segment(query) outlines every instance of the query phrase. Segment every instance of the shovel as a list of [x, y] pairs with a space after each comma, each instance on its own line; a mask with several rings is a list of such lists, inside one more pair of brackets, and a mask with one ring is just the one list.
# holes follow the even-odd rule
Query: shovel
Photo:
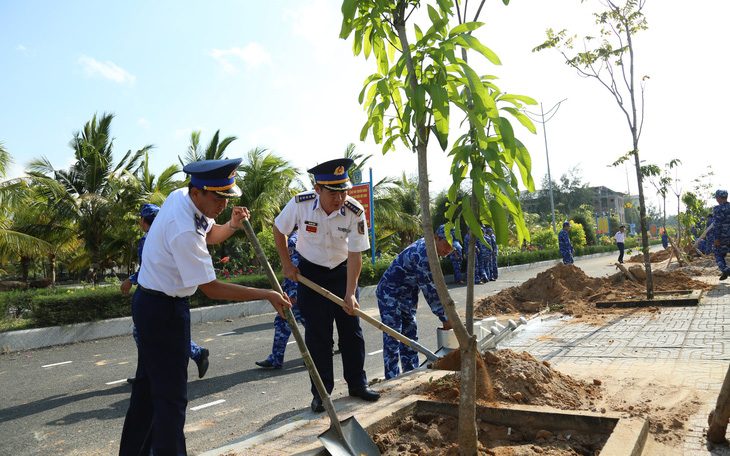
[[[330, 428], [318, 437], [328, 452], [333, 456], [381, 456], [380, 451], [371, 438], [353, 416], [339, 422], [334, 406], [309, 353], [290, 308], [284, 308], [284, 314], [296, 341], [310, 375], [331, 421]], [[247, 219], [243, 219], [242, 224], [245, 232], [253, 246], [257, 257], [262, 266], [273, 289], [283, 295], [283, 291], [251, 226]]]
[[[405, 336], [356, 308], [352, 310], [354, 314], [404, 344], [425, 355], [429, 361], [437, 361], [440, 357], [417, 342]], [[298, 281], [344, 308], [347, 307], [343, 299], [335, 295], [328, 290], [315, 283], [301, 275], [297, 274]]]

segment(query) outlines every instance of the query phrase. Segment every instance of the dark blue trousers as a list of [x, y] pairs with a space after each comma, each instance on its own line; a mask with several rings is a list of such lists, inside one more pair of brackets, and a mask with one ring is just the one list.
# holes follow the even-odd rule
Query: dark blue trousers
[[[342, 358], [344, 378], [350, 388], [368, 384], [364, 370], [365, 350], [364, 340], [358, 317], [349, 315], [338, 305], [310, 289], [305, 285], [299, 282], [297, 290], [298, 303], [301, 312], [307, 322], [305, 332], [305, 342], [325, 387], [330, 394], [334, 387], [333, 358], [333, 323], [337, 325], [338, 343]], [[298, 266], [302, 275], [343, 299], [346, 291], [347, 275], [346, 261], [333, 269], [314, 264], [302, 258]], [[314, 397], [320, 397], [312, 381], [311, 390]]]
[[137, 287], [133, 297], [132, 306], [133, 319], [138, 335], [138, 364], [128, 411], [124, 423], [119, 452], [119, 456], [149, 456], [151, 451], [156, 456], [182, 456], [187, 454], [184, 434], [185, 414], [187, 403], [187, 373], [190, 351], [190, 312], [187, 298], [177, 298], [153, 295]]

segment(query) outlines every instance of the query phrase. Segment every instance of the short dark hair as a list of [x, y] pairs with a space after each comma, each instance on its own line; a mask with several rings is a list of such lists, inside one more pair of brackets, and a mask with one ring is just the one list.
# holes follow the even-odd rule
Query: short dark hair
[[143, 217], [143, 218], [147, 224], [151, 226], [155, 219], [155, 217], [153, 216], [146, 216], [148, 217]]

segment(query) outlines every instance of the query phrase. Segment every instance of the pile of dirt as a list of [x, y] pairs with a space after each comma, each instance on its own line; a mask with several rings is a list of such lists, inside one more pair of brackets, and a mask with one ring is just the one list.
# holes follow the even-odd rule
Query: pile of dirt
[[[585, 435], [574, 433], [567, 435], [555, 434], [547, 430], [524, 427], [518, 429], [505, 426], [489, 424], [477, 419], [479, 455], [501, 456], [556, 455], [596, 455], [605, 444], [608, 436], [599, 434]], [[395, 423], [392, 427], [373, 436], [375, 442], [383, 456], [459, 456], [458, 435], [458, 418], [439, 414], [422, 412], [409, 415]]]
[[[602, 301], [616, 301], [634, 299], [646, 293], [645, 283], [636, 283], [629, 280], [621, 272], [605, 278], [593, 278], [588, 276], [579, 268], [573, 264], [559, 263], [525, 282], [521, 286], [508, 288], [495, 295], [482, 299], [475, 307], [475, 316], [482, 317], [506, 314], [525, 314], [535, 313], [546, 308], [570, 315], [598, 314], [616, 312], [611, 309], [597, 309], [594, 303]], [[654, 291], [705, 290], [713, 289], [713, 285], [693, 279], [681, 269], [671, 271], [663, 270], [652, 271]], [[641, 280], [645, 280], [645, 273], [641, 265], [633, 265], [628, 269]]]
[[[657, 252], [651, 253], [649, 257], [651, 263], [658, 263], [669, 259], [672, 251], [670, 247], [668, 247], [665, 249]], [[640, 253], [631, 257], [625, 262], [630, 263], [644, 263], [644, 257], [643, 253]]]
[[[526, 352], [518, 353], [508, 349], [493, 352], [488, 350], [482, 357], [477, 366], [486, 366], [489, 381], [485, 383], [477, 382], [477, 404], [481, 406], [497, 406], [516, 403], [549, 406], [562, 409], [595, 410], [595, 403], [602, 398], [601, 382], [597, 379], [590, 383], [574, 379], [551, 368], [548, 362], [540, 362]], [[479, 454], [497, 456], [518, 455], [571, 455], [596, 454], [605, 443], [607, 436], [599, 434], [581, 435], [576, 432], [566, 435], [557, 434], [543, 429], [533, 429], [527, 426], [517, 429], [485, 423], [478, 419], [479, 445]], [[458, 419], [430, 412], [407, 416], [390, 427], [372, 436], [384, 456], [426, 455], [431, 456], [458, 456]], [[440, 379], [418, 387], [415, 392], [433, 401], [459, 403], [460, 375], [450, 374]], [[437, 362], [433, 367], [438, 369], [453, 370], [461, 369], [459, 351], [455, 350]]]
[[[601, 396], [600, 380], [595, 380], [592, 384], [580, 380], [576, 380], [553, 369], [547, 361], [540, 362], [527, 352], [518, 353], [508, 349], [494, 351], [486, 351], [482, 357], [491, 383], [493, 401], [502, 402], [549, 406], [562, 409], [590, 409]], [[426, 395], [432, 400], [444, 402], [459, 402], [459, 375], [447, 375], [438, 381], [427, 384], [420, 393]], [[433, 368], [445, 370], [460, 370], [459, 350], [455, 350], [433, 364]], [[477, 400], [483, 405], [489, 405], [490, 395], [477, 385]]]

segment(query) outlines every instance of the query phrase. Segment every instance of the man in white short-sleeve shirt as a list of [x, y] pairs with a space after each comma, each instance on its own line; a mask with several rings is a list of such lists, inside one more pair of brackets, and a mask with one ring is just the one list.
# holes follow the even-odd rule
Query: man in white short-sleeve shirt
[[614, 238], [616, 242], [619, 252], [618, 262], [623, 263], [624, 252], [625, 248], [625, 226], [621, 225], [618, 232], [615, 234]]
[[190, 349], [190, 315], [188, 298], [199, 288], [209, 298], [239, 301], [258, 299], [267, 299], [283, 317], [282, 306], [291, 307], [288, 301], [276, 291], [251, 288], [218, 281], [206, 245], [219, 243], [227, 239], [241, 226], [243, 219], [249, 217], [249, 211], [243, 207], [233, 207], [230, 221], [223, 225], [217, 225], [214, 220], [227, 206], [229, 198], [241, 196], [240, 190], [235, 184], [235, 172], [242, 159], [208, 160], [189, 164], [182, 170], [191, 176], [190, 186], [172, 192], [162, 206], [148, 234], [132, 303], [132, 313], [138, 336], [138, 363], [136, 376], [120, 442], [120, 455], [186, 455], [185, 439], [183, 431], [187, 401], [187, 372]]
[[[367, 386], [366, 374], [363, 368], [365, 356], [364, 341], [358, 318], [353, 315], [353, 309], [358, 307], [358, 280], [362, 265], [361, 252], [369, 248], [366, 218], [362, 207], [354, 198], [347, 196], [347, 190], [352, 187], [347, 172], [354, 160], [348, 159], [329, 160], [307, 171], [315, 177], [314, 190], [298, 194], [289, 202], [275, 220], [273, 231], [276, 245], [283, 267], [284, 276], [296, 282], [298, 273], [323, 287], [343, 299], [348, 307], [347, 311], [299, 282], [297, 289], [298, 306], [307, 323], [305, 330], [305, 342], [328, 393], [332, 392], [334, 385], [333, 360], [333, 323], [337, 323], [339, 348], [342, 355], [343, 371], [350, 395], [374, 402], [380, 395]], [[300, 228], [296, 247], [300, 255], [299, 266], [295, 266], [289, 257], [285, 233], [290, 233], [296, 224]], [[314, 412], [324, 412], [324, 406], [313, 383], [311, 389], [313, 396], [311, 407]]]

